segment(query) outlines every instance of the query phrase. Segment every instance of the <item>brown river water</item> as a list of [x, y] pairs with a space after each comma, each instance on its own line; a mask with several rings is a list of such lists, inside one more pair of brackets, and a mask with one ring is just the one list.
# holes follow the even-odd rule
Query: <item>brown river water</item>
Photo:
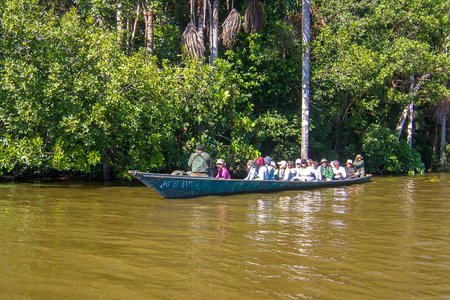
[[412, 177], [375, 177], [371, 183], [346, 187], [264, 194], [255, 194], [220, 197], [208, 197], [186, 200], [165, 200], [144, 185], [128, 186], [94, 185], [83, 183], [0, 183], [0, 299], [450, 299], [450, 173], [421, 175]]

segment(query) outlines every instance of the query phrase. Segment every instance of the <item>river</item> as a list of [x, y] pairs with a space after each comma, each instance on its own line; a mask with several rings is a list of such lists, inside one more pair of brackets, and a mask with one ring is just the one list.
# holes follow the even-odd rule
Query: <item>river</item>
[[372, 182], [361, 185], [305, 191], [200, 198], [187, 200], [165, 200], [144, 185], [120, 186], [69, 182], [0, 183], [0, 299], [450, 299], [450, 175], [446, 173], [399, 177], [375, 177]]

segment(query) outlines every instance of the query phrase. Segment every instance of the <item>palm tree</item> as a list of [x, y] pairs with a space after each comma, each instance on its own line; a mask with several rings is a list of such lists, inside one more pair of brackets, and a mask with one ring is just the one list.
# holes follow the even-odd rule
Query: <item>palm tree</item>
[[[203, 14], [200, 18], [201, 13], [200, 12], [201, 1], [197, 1], [191, 0], [190, 3], [190, 14], [191, 18], [182, 36], [182, 45], [185, 53], [192, 57], [203, 58], [205, 49], [203, 35]], [[199, 15], [197, 26], [196, 26], [194, 21], [195, 17], [194, 13], [195, 11], [195, 4], [197, 4], [197, 11]]]

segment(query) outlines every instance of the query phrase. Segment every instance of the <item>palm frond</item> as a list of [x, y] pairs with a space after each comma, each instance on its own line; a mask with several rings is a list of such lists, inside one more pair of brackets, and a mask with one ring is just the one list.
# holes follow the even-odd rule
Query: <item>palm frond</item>
[[231, 48], [234, 44], [241, 27], [241, 16], [237, 10], [233, 8], [225, 20], [222, 26], [222, 33], [220, 37], [222, 41], [222, 44], [227, 48]]

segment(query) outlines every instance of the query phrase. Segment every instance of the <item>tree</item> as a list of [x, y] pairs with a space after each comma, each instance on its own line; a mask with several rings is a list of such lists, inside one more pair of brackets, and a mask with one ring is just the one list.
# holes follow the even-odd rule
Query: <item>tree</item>
[[143, 1], [145, 28], [145, 45], [147, 53], [152, 54], [154, 50], [154, 13], [152, 7], [148, 6], [147, 1]]
[[310, 0], [302, 0], [302, 43], [303, 47], [302, 78], [302, 125], [301, 123], [302, 131], [301, 157], [308, 158], [309, 156], [309, 131], [310, 121], [309, 117], [310, 111], [310, 63], [311, 59], [310, 56], [311, 52], [310, 43], [311, 37], [310, 14]]
[[212, 11], [211, 32], [211, 48], [210, 61], [211, 65], [214, 65], [214, 62], [217, 57], [218, 59], [218, 52], [219, 30], [219, 0], [213, 0], [212, 7]]
[[[448, 13], [450, 4], [447, 0], [415, 0], [399, 2], [384, 0], [317, 0], [310, 4], [310, 38], [303, 41], [301, 9], [307, 9], [299, 0], [244, 0], [214, 1], [191, 0], [191, 11], [185, 9], [188, 1], [166, 0], [90, 0], [76, 1], [54, 0], [2, 0], [0, 7], [0, 164], [0, 172], [31, 174], [59, 171], [120, 176], [129, 168], [166, 171], [178, 166], [197, 141], [205, 142], [213, 151], [238, 163], [260, 154], [270, 154], [277, 159], [292, 159], [299, 155], [343, 159], [362, 152], [374, 170], [382, 172], [406, 172], [423, 170], [421, 159], [429, 165], [433, 154], [444, 163], [447, 152], [448, 82], [450, 63], [447, 44], [449, 33]], [[214, 6], [217, 17], [228, 14], [222, 26], [221, 40], [225, 50], [221, 53], [212, 41]], [[303, 65], [310, 50], [310, 87], [306, 88], [307, 67]], [[186, 25], [183, 48], [188, 55], [183, 56], [179, 41], [182, 29]], [[409, 139], [414, 148], [408, 146], [405, 130], [409, 120]], [[204, 64], [206, 52], [215, 65]], [[239, 32], [243, 10], [244, 32]], [[301, 102], [309, 98], [309, 109]], [[398, 117], [406, 107], [404, 117]]]

